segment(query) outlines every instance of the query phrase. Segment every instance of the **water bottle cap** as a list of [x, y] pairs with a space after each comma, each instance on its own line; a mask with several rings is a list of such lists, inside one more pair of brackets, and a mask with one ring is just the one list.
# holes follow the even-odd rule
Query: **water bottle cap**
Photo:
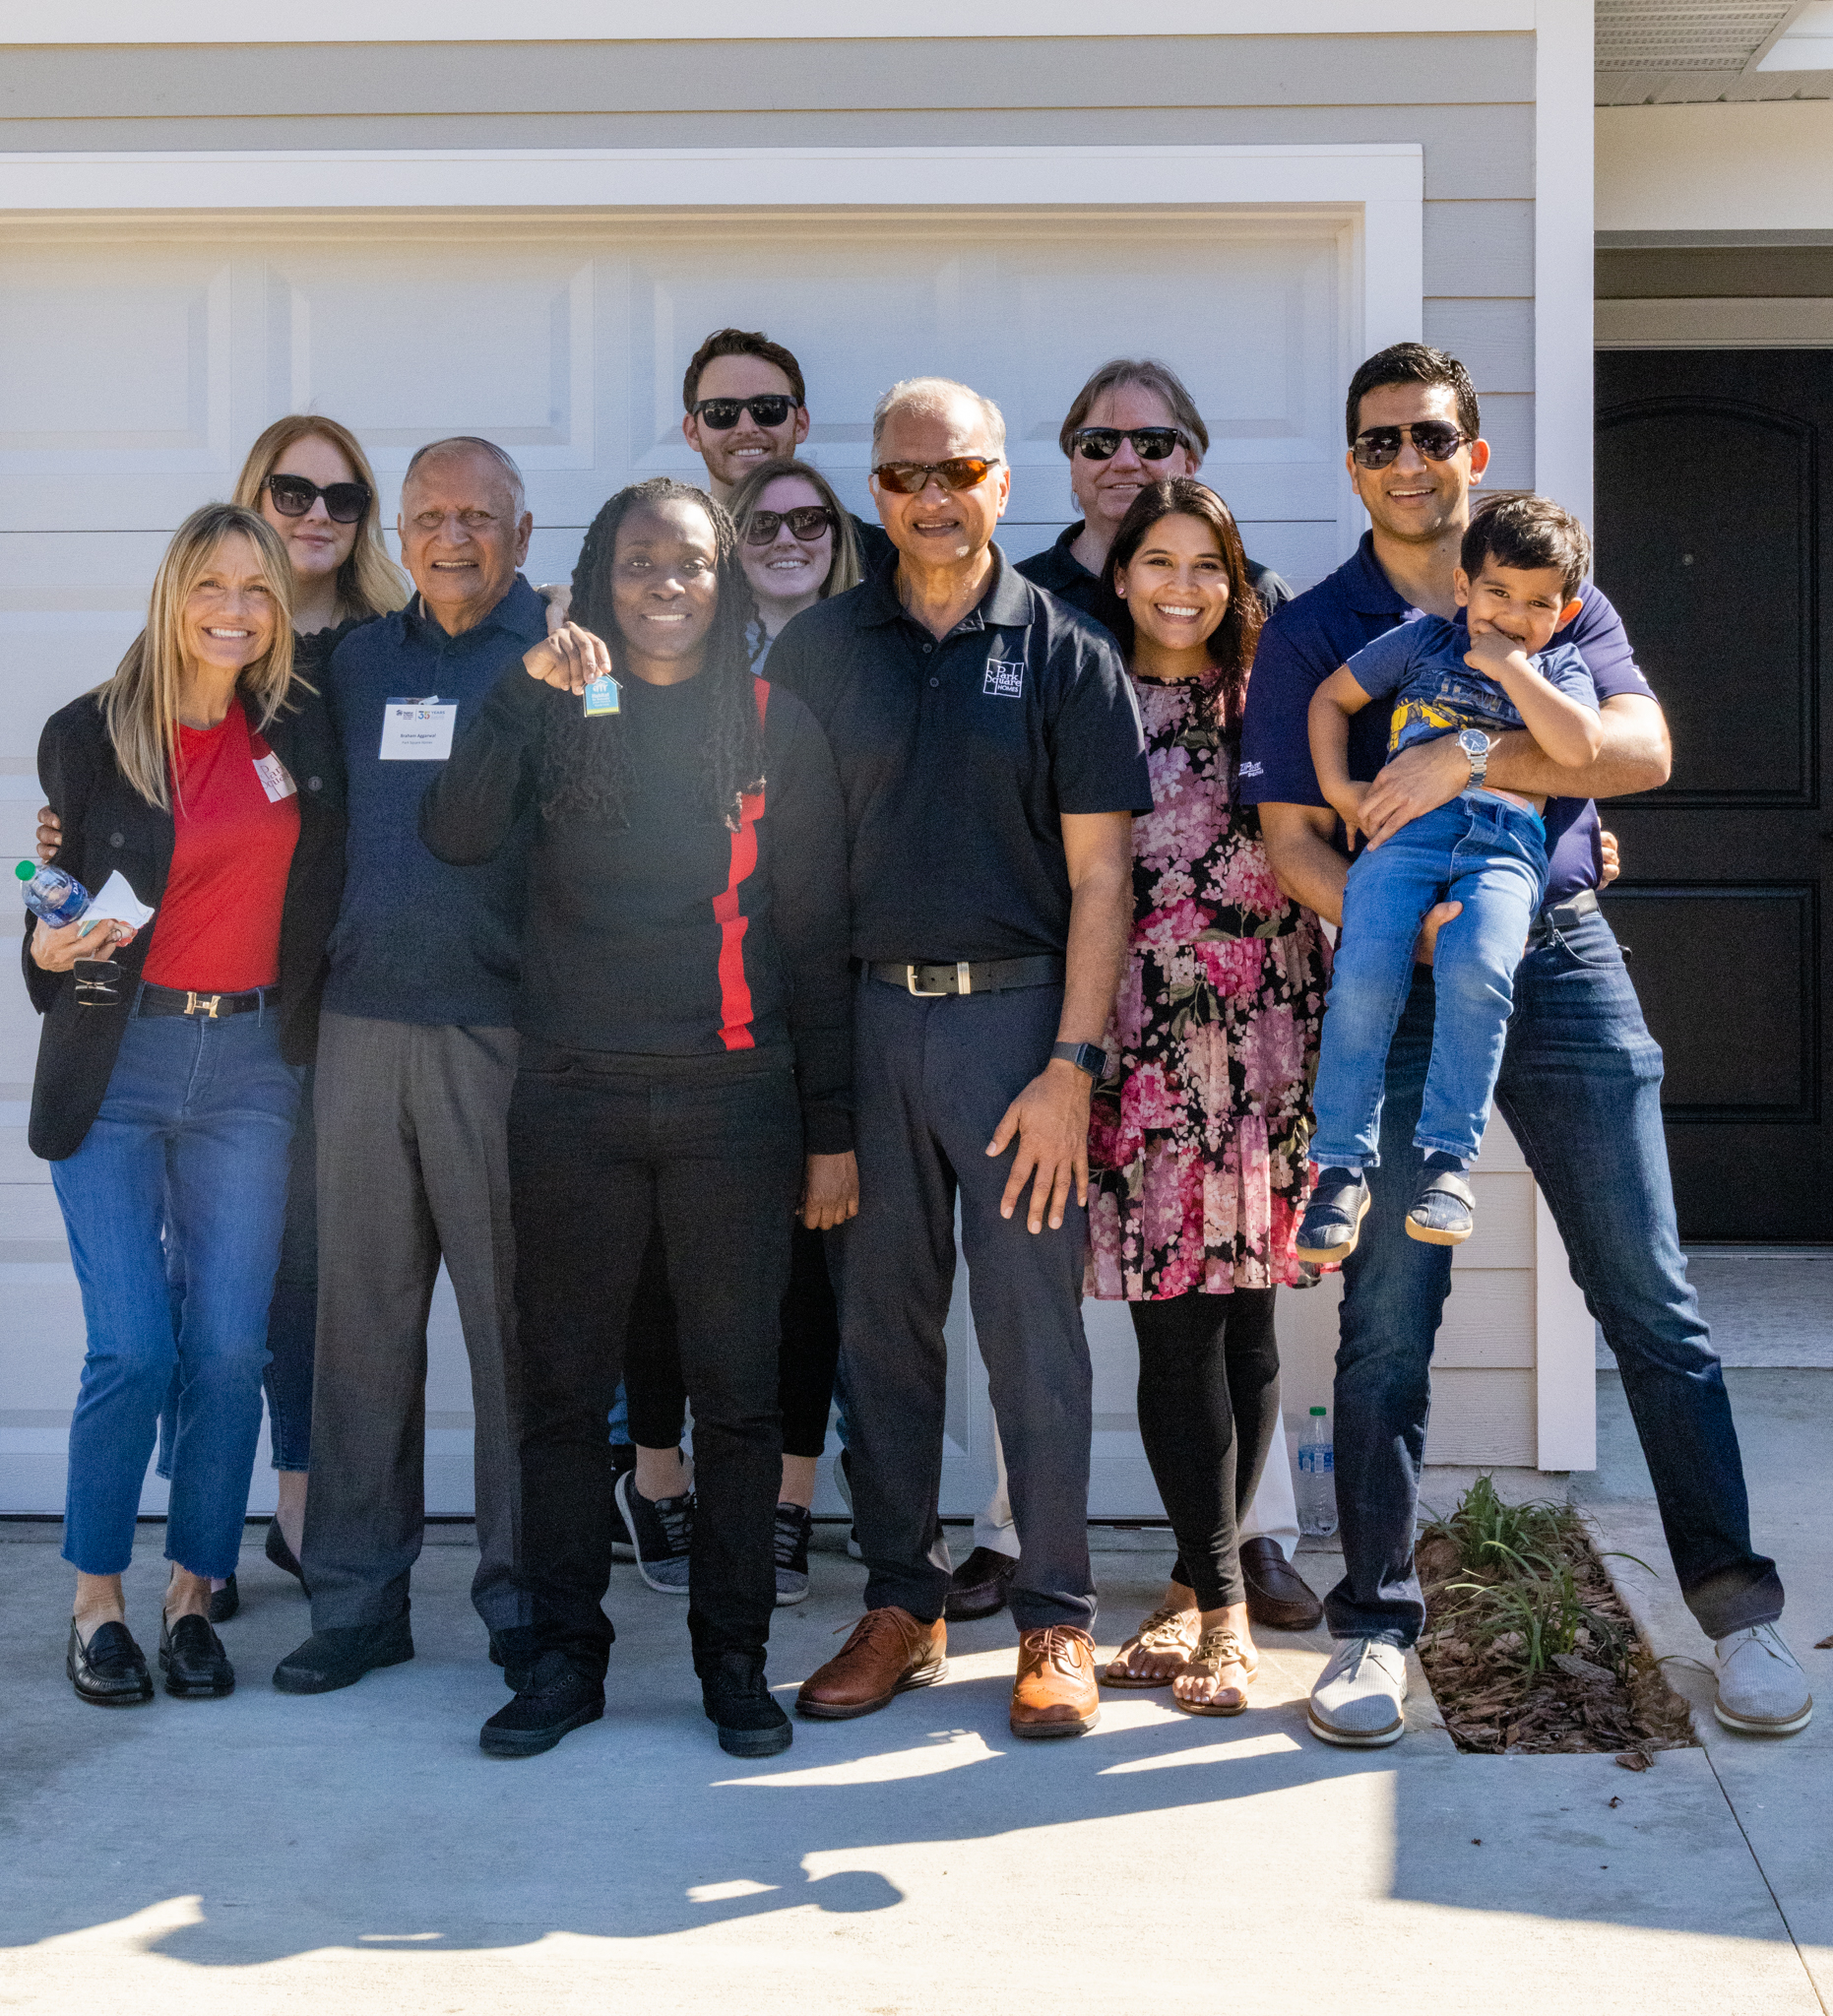
[[1326, 1415], [1327, 1409], [1322, 1406], [1312, 1406], [1309, 1410], [1310, 1417], [1321, 1417]]
[[33, 879], [36, 871], [34, 864], [29, 861], [23, 860], [16, 865], [15, 872], [17, 878], [23, 882], [29, 882]]

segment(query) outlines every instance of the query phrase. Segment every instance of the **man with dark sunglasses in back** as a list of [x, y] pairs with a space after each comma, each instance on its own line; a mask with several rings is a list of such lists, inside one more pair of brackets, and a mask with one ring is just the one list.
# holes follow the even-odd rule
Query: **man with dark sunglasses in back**
[[[1071, 492], [1084, 517], [1064, 530], [1051, 545], [1018, 563], [1018, 572], [1086, 614], [1094, 614], [1107, 553], [1122, 519], [1141, 490], [1153, 481], [1197, 473], [1210, 444], [1207, 427], [1187, 388], [1169, 366], [1155, 359], [1115, 358], [1101, 366], [1074, 397], [1059, 430], [1059, 445], [1069, 461]], [[1293, 596], [1291, 588], [1275, 571], [1248, 557], [1247, 573], [1268, 614]]]
[[[728, 506], [733, 488], [749, 471], [770, 459], [792, 459], [811, 427], [803, 372], [792, 351], [759, 332], [727, 327], [709, 334], [688, 363], [683, 380], [683, 436], [704, 462], [711, 493], [722, 506]], [[890, 555], [890, 545], [881, 527], [853, 515], [852, 522], [867, 571]]]
[[[1577, 648], [1600, 701], [1603, 745], [1572, 796], [1574, 771], [1549, 763], [1527, 733], [1471, 731], [1412, 745], [1385, 762], [1386, 710], [1365, 707], [1350, 727], [1348, 762], [1354, 780], [1373, 784], [1358, 814], [1372, 847], [1476, 786], [1545, 796], [1546, 891], [1518, 970], [1495, 1099], [1545, 1194], [1584, 1295], [1618, 1362], [1683, 1597], [1716, 1648], [1717, 1717], [1739, 1732], [1786, 1736], [1806, 1725], [1812, 1709], [1804, 1674], [1775, 1628], [1784, 1600], [1774, 1561], [1753, 1551], [1740, 1452], [1726, 1388], [1679, 1248], [1660, 1103], [1662, 1061], [1596, 892], [1605, 875], [1595, 799], [1650, 790], [1667, 782], [1672, 760], [1666, 722], [1610, 601], [1590, 583], [1553, 641]], [[1336, 1375], [1335, 1470], [1346, 1574], [1325, 1600], [1336, 1652], [1310, 1695], [1309, 1728], [1339, 1746], [1380, 1747], [1403, 1734], [1407, 1655], [1425, 1619], [1413, 1549], [1434, 1340], [1450, 1282], [1450, 1248], [1406, 1235], [1426, 1156], [1415, 1146], [1433, 1036], [1432, 943], [1461, 911], [1447, 902], [1428, 913], [1386, 1071], [1378, 1156], [1359, 1240], [1342, 1229], [1344, 1295]], [[1339, 921], [1350, 861], [1312, 762], [1306, 720], [1313, 693], [1367, 643], [1424, 615], [1454, 616], [1459, 551], [1489, 456], [1470, 376], [1455, 358], [1420, 344], [1399, 344], [1369, 359], [1353, 376], [1346, 404], [1350, 478], [1372, 523], [1354, 557], [1279, 611], [1263, 632], [1246, 705], [1240, 772], [1244, 799], [1259, 803], [1267, 854], [1287, 895]]]
[[955, 1276], [954, 1212], [959, 1197], [973, 1309], [1024, 1544], [1009, 1603], [1022, 1637], [1009, 1724], [1017, 1736], [1076, 1736], [1099, 1719], [1092, 1635], [1096, 1605], [1086, 1541], [1093, 1375], [1078, 1303], [1086, 1236], [1088, 1111], [1131, 918], [1130, 816], [1152, 805], [1142, 729], [1112, 639], [1017, 575], [992, 540], [1009, 492], [1004, 421], [992, 403], [954, 381], [924, 377], [893, 386], [873, 414], [873, 488], [893, 551], [860, 586], [798, 614], [774, 645], [769, 677], [807, 703], [830, 737], [849, 817], [853, 954], [860, 970], [854, 1021], [854, 1130], [860, 1169], [860, 1214], [840, 1235], [839, 1289], [853, 1511], [868, 1575], [865, 1615], [840, 1652], [802, 1685], [798, 1712], [827, 1720], [864, 1715], [944, 1674], [950, 1563], [938, 1517], [948, 1355], [943, 1333]]

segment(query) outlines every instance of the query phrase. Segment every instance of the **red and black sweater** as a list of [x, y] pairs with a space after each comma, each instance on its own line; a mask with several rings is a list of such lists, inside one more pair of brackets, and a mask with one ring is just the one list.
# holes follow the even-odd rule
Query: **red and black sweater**
[[[710, 688], [701, 677], [664, 688], [624, 679], [620, 719], [603, 726], [629, 737], [632, 783], [626, 824], [540, 816], [529, 867], [516, 1025], [524, 1035], [572, 1047], [632, 1055], [680, 1056], [792, 1044], [808, 1154], [851, 1149], [851, 1001], [844, 810], [833, 760], [813, 716], [792, 696], [762, 683], [766, 789], [746, 798], [736, 834], [707, 813], [698, 782]], [[492, 859], [537, 794], [544, 724], [554, 710], [583, 704], [530, 677], [517, 659], [493, 688], [421, 802], [420, 836], [434, 855], [459, 866]]]

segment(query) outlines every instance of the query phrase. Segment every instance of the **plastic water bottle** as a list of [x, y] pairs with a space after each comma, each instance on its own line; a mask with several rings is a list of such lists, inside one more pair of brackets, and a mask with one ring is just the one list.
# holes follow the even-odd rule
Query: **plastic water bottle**
[[1334, 1475], [1334, 1450], [1325, 1407], [1320, 1406], [1310, 1407], [1307, 1421], [1298, 1446], [1298, 1471], [1296, 1486], [1300, 1533], [1307, 1537], [1324, 1538], [1335, 1534], [1338, 1520]]
[[92, 905], [92, 897], [85, 887], [72, 876], [54, 865], [38, 865], [23, 860], [16, 865], [15, 874], [23, 885], [22, 894], [30, 911], [55, 928], [70, 924], [80, 919]]

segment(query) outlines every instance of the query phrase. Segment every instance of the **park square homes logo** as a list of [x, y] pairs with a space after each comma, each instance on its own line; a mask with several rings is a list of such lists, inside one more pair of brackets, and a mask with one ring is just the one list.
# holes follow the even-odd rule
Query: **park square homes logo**
[[982, 692], [986, 696], [1013, 698], [1023, 697], [1024, 662], [1005, 662], [989, 659], [985, 668]]

